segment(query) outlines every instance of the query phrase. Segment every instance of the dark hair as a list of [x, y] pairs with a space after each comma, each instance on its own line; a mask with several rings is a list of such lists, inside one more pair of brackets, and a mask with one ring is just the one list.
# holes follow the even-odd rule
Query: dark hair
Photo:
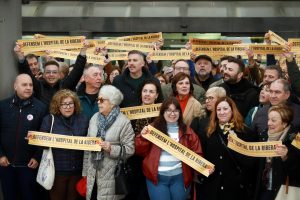
[[159, 116], [154, 120], [153, 125], [155, 128], [166, 134], [168, 133], [167, 128], [167, 123], [164, 117], [164, 114], [165, 112], [169, 107], [172, 103], [179, 111], [178, 126], [180, 131], [182, 131], [184, 135], [185, 134], [187, 127], [185, 123], [183, 121], [183, 114], [178, 101], [176, 98], [171, 96], [163, 102], [161, 107], [160, 110]]
[[245, 66], [242, 60], [234, 57], [229, 57], [228, 60], [228, 62], [232, 62], [238, 64], [239, 68], [239, 72], [244, 72], [245, 68]]
[[279, 78], [277, 79], [282, 78], [283, 74], [283, 72], [280, 66], [276, 65], [268, 65], [267, 67], [266, 65], [265, 71], [268, 70], [275, 70], [277, 73], [278, 77]]
[[27, 54], [26, 57], [26, 59], [30, 59], [35, 58], [37, 61], [38, 59], [39, 58], [35, 55], [33, 54]]
[[166, 85], [168, 82], [168, 81], [166, 77], [166, 75], [161, 72], [159, 72], [155, 74], [155, 76], [158, 80], [159, 77], [162, 77], [165, 81]]
[[190, 89], [189, 94], [192, 95], [194, 90], [191, 78], [190, 77], [190, 76], [182, 72], [180, 72], [174, 76], [172, 80], [171, 87], [172, 85], [173, 96], [174, 96], [178, 95], [177, 88], [176, 89], [176, 84], [180, 81], [186, 78], [188, 78], [190, 83]]
[[223, 60], [228, 60], [234, 58], [233, 56], [224, 56], [220, 58], [220, 62], [225, 61]]
[[49, 60], [51, 61], [47, 61], [44, 65], [44, 69], [47, 69], [45, 68], [49, 65], [54, 65], [58, 67], [59, 69], [59, 65], [56, 61], [52, 60]]
[[143, 87], [147, 84], [151, 84], [155, 85], [158, 95], [158, 96], [154, 103], [161, 103], [163, 100], [163, 96], [160, 84], [156, 80], [152, 79], [146, 79], [146, 80], [142, 82], [139, 86], [138, 91], [137, 93], [139, 98], [140, 104], [142, 103], [142, 99], [141, 98]]
[[209, 126], [207, 130], [207, 135], [210, 137], [216, 129], [218, 125], [218, 121], [217, 114], [216, 110], [218, 105], [219, 104], [224, 101], [228, 103], [231, 108], [232, 112], [232, 117], [231, 121], [234, 125], [235, 130], [239, 131], [240, 132], [244, 130], [244, 121], [242, 116], [239, 112], [235, 103], [230, 97], [222, 97], [218, 99], [215, 104], [214, 109], [211, 114], [210, 119]]
[[108, 84], [112, 84], [110, 81], [110, 76], [113, 71], [117, 70], [119, 73], [120, 75], [121, 73], [121, 71], [119, 67], [117, 66], [113, 66], [110, 71], [111, 72], [107, 73], [106, 83]]

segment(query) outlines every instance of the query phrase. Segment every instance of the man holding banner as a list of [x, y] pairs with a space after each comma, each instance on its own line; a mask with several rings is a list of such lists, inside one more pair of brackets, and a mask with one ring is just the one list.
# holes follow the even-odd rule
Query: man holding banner
[[114, 79], [112, 84], [116, 87], [123, 93], [124, 97], [124, 98], [120, 106], [121, 107], [123, 107], [138, 106], [140, 101], [139, 100], [140, 97], [138, 97], [137, 92], [140, 85], [144, 80], [148, 79], [152, 79], [156, 80], [159, 85], [159, 81], [154, 77], [153, 76], [145, 66], [146, 60], [145, 61], [145, 56], [142, 52], [135, 50], [133, 50], [128, 53], [128, 66], [122, 74], [118, 76]]
[[37, 99], [32, 96], [33, 90], [32, 80], [30, 76], [26, 74], [21, 74], [17, 76], [14, 84], [15, 94], [11, 97], [0, 102], [0, 176], [2, 183], [2, 189], [5, 200], [16, 200], [20, 195], [22, 200], [38, 200], [36, 187], [37, 187], [35, 179], [39, 160], [41, 155], [36, 147], [29, 145], [25, 139], [29, 130], [39, 130], [42, 120], [47, 111], [47, 109], [45, 105]]
[[29, 68], [28, 63], [25, 59], [24, 54], [19, 44], [16, 45], [14, 49], [19, 61], [19, 73], [25, 73], [30, 75], [33, 81], [33, 89], [37, 98], [47, 105], [49, 105], [52, 97], [58, 90], [63, 89], [67, 89], [74, 90], [82, 75], [86, 61], [86, 51], [89, 43], [85, 42], [76, 60], [74, 69], [72, 71], [64, 80], [59, 80], [59, 64], [55, 61], [52, 60], [45, 63], [44, 68], [44, 80], [37, 80], [32, 73]]

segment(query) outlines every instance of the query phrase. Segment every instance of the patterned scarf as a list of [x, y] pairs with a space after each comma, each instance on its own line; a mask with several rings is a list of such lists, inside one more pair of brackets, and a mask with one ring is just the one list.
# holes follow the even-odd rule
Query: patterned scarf
[[221, 129], [222, 130], [224, 135], [228, 134], [229, 133], [234, 133], [235, 135], [234, 130], [234, 124], [235, 123], [231, 122], [230, 123], [228, 122], [224, 124], [221, 124], [219, 125]]
[[[105, 117], [105, 116], [100, 113], [98, 114], [97, 127], [97, 137], [100, 137], [103, 141], [105, 140], [106, 132], [111, 126], [113, 124], [120, 113], [120, 109], [119, 106], [115, 106], [109, 114], [109, 115]], [[99, 168], [99, 164], [102, 159], [103, 159], [104, 155], [103, 151], [99, 151], [101, 152], [92, 152], [92, 159], [94, 162], [94, 166], [96, 169]]]

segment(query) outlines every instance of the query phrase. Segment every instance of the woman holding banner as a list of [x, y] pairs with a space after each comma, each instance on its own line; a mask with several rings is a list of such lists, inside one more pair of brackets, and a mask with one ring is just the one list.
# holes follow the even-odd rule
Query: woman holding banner
[[[141, 105], [149, 105], [153, 104], [162, 103], [163, 99], [161, 88], [157, 81], [155, 81], [152, 79], [147, 79], [149, 80], [145, 80], [140, 86], [138, 90], [138, 96], [140, 97], [140, 101]], [[142, 119], [137, 119], [135, 125], [134, 129], [135, 133], [140, 133], [141, 131], [144, 127], [152, 122], [153, 122], [154, 118], [144, 118]]]
[[[132, 168], [132, 170], [135, 176], [134, 183], [136, 189], [130, 194], [126, 196], [126, 199], [146, 200], [150, 198], [149, 197], [147, 190], [146, 184], [145, 177], [142, 172], [142, 159], [140, 156], [134, 155], [128, 159], [128, 162]], [[138, 90], [138, 95], [140, 98], [140, 103], [142, 106], [145, 105], [149, 105], [159, 103], [161, 103], [163, 99], [161, 88], [158, 82], [153, 80], [154, 79], [148, 79], [141, 83], [141, 84]], [[134, 131], [136, 135], [139, 134], [144, 127], [149, 124], [152, 123], [155, 118], [156, 117], [146, 117], [148, 118], [137, 119], [134, 124]]]
[[211, 115], [210, 118], [209, 126], [206, 133], [206, 137], [203, 138], [203, 150], [205, 159], [215, 164], [215, 170], [213, 174], [206, 179], [204, 178], [201, 190], [204, 194], [200, 194], [199, 199], [214, 200], [228, 199], [233, 200], [249, 199], [247, 190], [252, 188], [250, 184], [256, 181], [251, 179], [254, 172], [253, 168], [255, 164], [255, 159], [240, 154], [228, 149], [227, 145], [228, 141], [227, 138], [229, 133], [236, 134], [241, 139], [249, 142], [254, 140], [254, 134], [244, 125], [242, 116], [238, 111], [236, 106], [232, 99], [228, 97], [222, 97], [217, 100]]
[[291, 144], [297, 133], [293, 126], [291, 124], [293, 117], [293, 111], [288, 106], [284, 105], [278, 105], [270, 108], [268, 112], [268, 130], [265, 131], [259, 134], [260, 141], [282, 141], [283, 144], [276, 147], [275, 151], [278, 155], [278, 157], [269, 158], [261, 158], [259, 164], [259, 170], [257, 178], [256, 197], [257, 200], [274, 200], [281, 186], [286, 184], [287, 177], [290, 185], [300, 187], [300, 175], [299, 171], [300, 163], [299, 159], [300, 151], [293, 146]]
[[99, 90], [98, 101], [99, 112], [97, 113], [91, 118], [89, 126], [88, 136], [93, 137], [99, 137], [103, 140], [100, 143], [102, 150], [101, 152], [94, 152], [86, 151], [84, 157], [83, 171], [82, 174], [87, 177], [87, 189], [86, 198], [87, 200], [106, 199], [120, 199], [124, 197], [124, 195], [115, 195], [115, 183], [114, 174], [119, 155], [121, 151], [121, 146], [124, 147], [126, 159], [134, 154], [134, 133], [129, 119], [125, 115], [120, 112], [120, 108], [119, 106], [123, 99], [123, 94], [115, 87], [111, 85], [105, 85]]
[[[161, 199], [168, 200], [185, 200], [188, 196], [190, 192], [192, 182], [194, 177], [194, 173], [193, 169], [170, 154], [144, 138], [141, 136], [148, 133], [148, 126], [146, 126], [136, 138], [136, 153], [144, 157], [143, 164], [143, 171], [146, 178], [147, 186], [149, 194], [151, 200], [157, 200]], [[173, 140], [180, 143], [199, 155], [202, 155], [202, 152], [200, 142], [196, 134], [187, 126], [183, 123], [183, 117], [179, 102], [173, 97], [166, 99], [163, 103], [160, 110], [160, 114], [151, 125], [163, 133], [169, 136]]]
[[[69, 90], [65, 89], [59, 91], [54, 95], [50, 104], [50, 114], [46, 116], [44, 118], [41, 127], [41, 132], [50, 132], [52, 121], [51, 114], [54, 115], [54, 119], [52, 131], [53, 133], [58, 134], [69, 136], [86, 136], [89, 122], [87, 118], [81, 113], [80, 102], [76, 94]], [[76, 184], [81, 177], [83, 156], [83, 151], [57, 148], [52, 148], [54, 162], [55, 168], [55, 178], [53, 186], [50, 192], [50, 199], [53, 200], [76, 200], [80, 197], [75, 188]]]
[[180, 72], [173, 77], [172, 83], [172, 87], [173, 95], [176, 97], [180, 104], [181, 109], [183, 113], [183, 119], [185, 124], [189, 126], [194, 118], [197, 117], [203, 117], [205, 116], [205, 112], [200, 102], [197, 101], [193, 96], [193, 90], [194, 90], [192, 82], [190, 76], [182, 72]]

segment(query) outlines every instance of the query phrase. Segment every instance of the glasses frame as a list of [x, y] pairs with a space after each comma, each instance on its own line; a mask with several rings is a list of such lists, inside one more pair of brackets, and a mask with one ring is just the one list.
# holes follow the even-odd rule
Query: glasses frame
[[74, 108], [75, 107], [75, 103], [73, 102], [65, 104], [60, 104], [60, 107], [64, 109], [70, 108]]

